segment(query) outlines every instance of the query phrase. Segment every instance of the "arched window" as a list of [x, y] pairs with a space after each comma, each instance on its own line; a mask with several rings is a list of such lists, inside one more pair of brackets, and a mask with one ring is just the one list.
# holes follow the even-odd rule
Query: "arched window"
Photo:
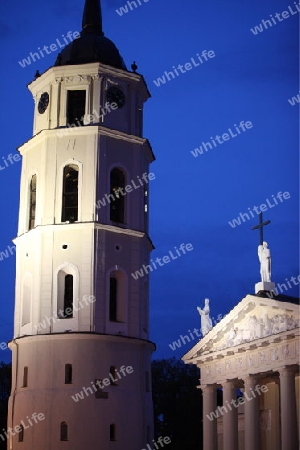
[[29, 222], [28, 229], [30, 230], [34, 228], [35, 227], [36, 207], [36, 198], [37, 180], [37, 176], [33, 175], [30, 182], [29, 204]]
[[116, 441], [116, 428], [115, 424], [111, 424], [110, 427], [110, 441]]
[[58, 316], [64, 319], [73, 318], [74, 289], [74, 276], [63, 271], [58, 272], [58, 295], [57, 308]]
[[109, 293], [109, 320], [112, 322], [125, 322], [126, 315], [125, 315], [127, 300], [127, 290], [126, 277], [123, 272], [118, 270], [119, 271], [113, 271], [110, 276]]
[[70, 364], [66, 364], [65, 367], [65, 384], [72, 384], [72, 365]]
[[20, 430], [18, 434], [18, 442], [23, 442], [24, 440], [24, 429], [23, 425], [21, 425], [19, 426]]
[[65, 280], [64, 299], [64, 312], [65, 318], [69, 318], [73, 317], [73, 286], [74, 284], [73, 279], [73, 275], [69, 274], [65, 276]]
[[78, 220], [78, 181], [79, 169], [77, 165], [68, 165], [64, 167], [63, 176], [63, 187], [62, 210], [62, 222], [74, 222]]
[[124, 192], [125, 186], [125, 175], [123, 171], [119, 168], [115, 168], [111, 171], [110, 178], [110, 220], [117, 223], [125, 223], [125, 197], [126, 193]]
[[60, 441], [68, 441], [68, 426], [66, 422], [62, 422], [60, 426]]

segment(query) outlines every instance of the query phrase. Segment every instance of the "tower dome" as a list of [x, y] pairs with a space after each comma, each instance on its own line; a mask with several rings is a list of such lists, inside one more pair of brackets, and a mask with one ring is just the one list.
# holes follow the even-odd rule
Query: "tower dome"
[[86, 0], [84, 10], [82, 24], [82, 31], [80, 37], [71, 42], [58, 56], [54, 65], [56, 66], [83, 64], [98, 62], [121, 69], [127, 70], [126, 66], [115, 44], [109, 39], [105, 37], [102, 28], [102, 19], [101, 8], [99, 0]]

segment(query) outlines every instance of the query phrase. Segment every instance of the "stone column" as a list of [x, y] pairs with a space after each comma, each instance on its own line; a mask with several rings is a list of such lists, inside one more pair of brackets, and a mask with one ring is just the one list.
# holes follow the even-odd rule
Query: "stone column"
[[263, 447], [264, 448], [275, 450], [281, 450], [281, 441], [280, 418], [280, 402], [279, 381], [279, 377], [272, 377], [264, 380], [264, 384], [266, 384], [267, 388], [267, 392], [264, 393], [263, 400], [263, 410], [270, 411], [270, 415], [268, 419], [271, 423], [265, 423], [267, 429], [262, 429], [261, 432]]
[[290, 368], [286, 367], [279, 370], [280, 378], [280, 385], [281, 419], [281, 450], [298, 450], [297, 422], [296, 401], [295, 378], [295, 372]]
[[223, 423], [223, 450], [238, 450], [238, 409], [234, 406], [234, 402], [236, 402], [237, 396], [237, 387], [235, 382], [231, 381], [227, 381], [222, 383], [223, 389], [223, 405], [222, 409]]
[[260, 450], [261, 448], [260, 418], [259, 396], [263, 395], [258, 387], [255, 389], [256, 386], [259, 386], [257, 377], [249, 376], [245, 378], [244, 383], [245, 388], [244, 395], [244, 401], [245, 399], [244, 408], [245, 444], [245, 450]]
[[216, 385], [205, 385], [201, 387], [203, 394], [203, 450], [218, 450], [217, 435], [217, 417], [210, 420], [207, 416], [211, 417], [211, 413], [216, 411], [217, 407], [217, 391]]

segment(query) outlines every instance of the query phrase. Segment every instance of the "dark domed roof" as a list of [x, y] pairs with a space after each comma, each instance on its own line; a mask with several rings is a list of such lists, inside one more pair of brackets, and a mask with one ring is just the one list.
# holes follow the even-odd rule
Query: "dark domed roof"
[[102, 18], [99, 0], [86, 0], [83, 16], [81, 36], [73, 41], [65, 48], [61, 52], [56, 59], [55, 66], [71, 65], [80, 64], [85, 64], [94, 62], [98, 62], [121, 69], [127, 70], [124, 62], [117, 48], [113, 42], [104, 36], [102, 29]]
[[55, 63], [55, 66], [82, 64], [98, 62], [118, 68], [126, 70], [125, 64], [117, 48], [113, 42], [106, 37], [92, 34], [83, 34], [83, 35], [68, 45], [58, 56]]

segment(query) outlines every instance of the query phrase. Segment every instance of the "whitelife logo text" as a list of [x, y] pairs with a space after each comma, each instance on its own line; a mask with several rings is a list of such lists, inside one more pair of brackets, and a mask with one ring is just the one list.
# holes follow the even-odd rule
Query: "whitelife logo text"
[[152, 259], [149, 265], [143, 265], [141, 269], [136, 271], [136, 272], [131, 274], [134, 279], [136, 280], [140, 277], [142, 277], [150, 272], [169, 263], [173, 260], [175, 260], [182, 256], [186, 254], [186, 252], [189, 252], [193, 250], [193, 245], [189, 243], [190, 244], [180, 244], [179, 249], [176, 247], [174, 247], [175, 251], [173, 255], [173, 251], [169, 251], [168, 255], [166, 255], [162, 258], [156, 258], [155, 263]]

